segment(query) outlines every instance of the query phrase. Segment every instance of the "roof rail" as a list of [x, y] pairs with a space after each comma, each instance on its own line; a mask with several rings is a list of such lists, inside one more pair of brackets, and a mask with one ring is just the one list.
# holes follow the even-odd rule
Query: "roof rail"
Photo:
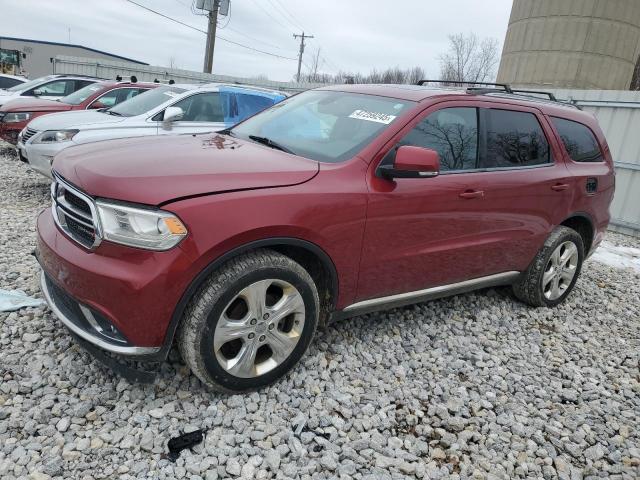
[[511, 93], [513, 92], [511, 88], [508, 84], [487, 82], [469, 81], [442, 80], [425, 80], [427, 79], [418, 81], [417, 85], [421, 86], [427, 83], [453, 84], [458, 85], [477, 85], [487, 87], [500, 87], [498, 88], [489, 88], [467, 87], [467, 93], [486, 93], [495, 92], [496, 90], [503, 91], [507, 93]]
[[513, 88], [512, 93], [519, 94], [525, 94], [544, 95], [548, 96], [549, 99], [555, 102], [558, 102], [558, 100], [553, 93], [545, 91], [530, 90], [518, 89], [514, 89]]
[[542, 95], [548, 97], [549, 101], [583, 110], [572, 98], [568, 101], [558, 99], [553, 93], [546, 91], [519, 89], [514, 89], [508, 84], [484, 82], [464, 81], [442, 80], [421, 80], [416, 84], [421, 86], [427, 83], [433, 83], [463, 85], [472, 85], [465, 90], [470, 94], [481, 95], [494, 93], [500, 94], [500, 93], [513, 95], [527, 97], [544, 101], [545, 100], [534, 95]]

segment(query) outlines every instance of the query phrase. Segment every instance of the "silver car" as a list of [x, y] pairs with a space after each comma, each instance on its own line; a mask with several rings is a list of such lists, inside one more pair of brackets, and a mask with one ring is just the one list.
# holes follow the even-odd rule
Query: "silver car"
[[283, 100], [287, 96], [281, 92], [249, 87], [220, 84], [200, 85], [173, 85], [163, 86], [142, 94], [111, 108], [99, 111], [76, 111], [57, 113], [36, 118], [19, 134], [17, 147], [21, 158], [26, 160], [33, 169], [51, 179], [51, 166], [54, 156], [63, 149], [80, 144], [111, 139], [141, 136], [211, 132], [225, 129]]
[[50, 100], [56, 100], [72, 93], [92, 83], [104, 80], [99, 78], [91, 77], [80, 75], [67, 75], [55, 74], [42, 77], [32, 80], [20, 83], [9, 88], [0, 90], [0, 106], [8, 102], [15, 99], [24, 97], [28, 98], [33, 97]]

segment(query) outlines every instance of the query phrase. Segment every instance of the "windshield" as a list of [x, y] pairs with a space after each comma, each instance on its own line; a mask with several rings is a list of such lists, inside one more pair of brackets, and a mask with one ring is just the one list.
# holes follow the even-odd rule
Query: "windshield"
[[23, 83], [19, 84], [7, 89], [9, 91], [16, 92], [26, 90], [37, 86], [45, 81], [56, 77], [50, 75], [50, 76], [39, 77], [39, 78]]
[[312, 159], [325, 162], [340, 162], [352, 157], [358, 152], [415, 102], [363, 94], [316, 90], [312, 90], [295, 96], [249, 119], [231, 130], [232, 135], [245, 139], [267, 143], [265, 139], [287, 151]]
[[107, 112], [112, 112], [116, 114], [129, 117], [143, 114], [168, 101], [178, 96], [186, 91], [185, 89], [171, 86], [160, 87], [138, 95], [107, 110]]
[[71, 105], [79, 105], [96, 92], [104, 88], [95, 84], [90, 84], [80, 89], [75, 92], [60, 99], [60, 102]]

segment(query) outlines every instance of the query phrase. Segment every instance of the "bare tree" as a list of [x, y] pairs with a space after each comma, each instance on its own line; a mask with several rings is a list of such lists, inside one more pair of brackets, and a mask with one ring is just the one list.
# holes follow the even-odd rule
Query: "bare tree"
[[640, 90], [640, 55], [636, 64], [636, 65], [631, 83], [630, 90]]
[[309, 82], [313, 83], [318, 81], [318, 75], [322, 60], [321, 59], [321, 49], [319, 46], [315, 51], [311, 59], [311, 63], [308, 76], [309, 78]]
[[468, 35], [458, 34], [449, 36], [450, 45], [448, 51], [440, 56], [441, 79], [452, 81], [470, 81], [474, 82], [492, 81], [495, 77], [498, 60], [498, 41], [493, 38], [478, 39], [477, 35], [472, 33]]
[[421, 80], [425, 78], [425, 73], [423, 68], [419, 67], [414, 67], [406, 71], [406, 83], [415, 85]]
[[334, 78], [331, 74], [323, 73], [320, 70], [325, 62], [321, 54], [321, 49], [317, 48], [313, 54], [311, 58], [311, 64], [307, 66], [308, 70], [307, 73], [302, 75], [301, 80], [308, 83], [334, 83]]
[[327, 80], [331, 83], [346, 83], [361, 84], [365, 83], [380, 84], [415, 84], [426, 76], [422, 67], [416, 67], [404, 70], [399, 67], [393, 67], [382, 70], [373, 69], [369, 74], [356, 73], [350, 72], [340, 72]]

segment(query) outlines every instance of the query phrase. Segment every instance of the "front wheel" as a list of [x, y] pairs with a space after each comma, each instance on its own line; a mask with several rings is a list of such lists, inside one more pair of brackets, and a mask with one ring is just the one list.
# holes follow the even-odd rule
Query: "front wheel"
[[532, 306], [543, 306], [552, 307], [564, 301], [574, 287], [581, 270], [584, 257], [584, 248], [582, 237], [574, 230], [560, 225], [553, 231], [526, 271], [513, 287], [516, 297]]
[[236, 392], [256, 389], [274, 382], [288, 372], [304, 354], [315, 332], [319, 315], [319, 300], [316, 286], [306, 270], [290, 258], [271, 250], [259, 250], [230, 260], [208, 280], [191, 301], [186, 311], [178, 335], [178, 346], [183, 358], [193, 372], [210, 388], [221, 391]]

